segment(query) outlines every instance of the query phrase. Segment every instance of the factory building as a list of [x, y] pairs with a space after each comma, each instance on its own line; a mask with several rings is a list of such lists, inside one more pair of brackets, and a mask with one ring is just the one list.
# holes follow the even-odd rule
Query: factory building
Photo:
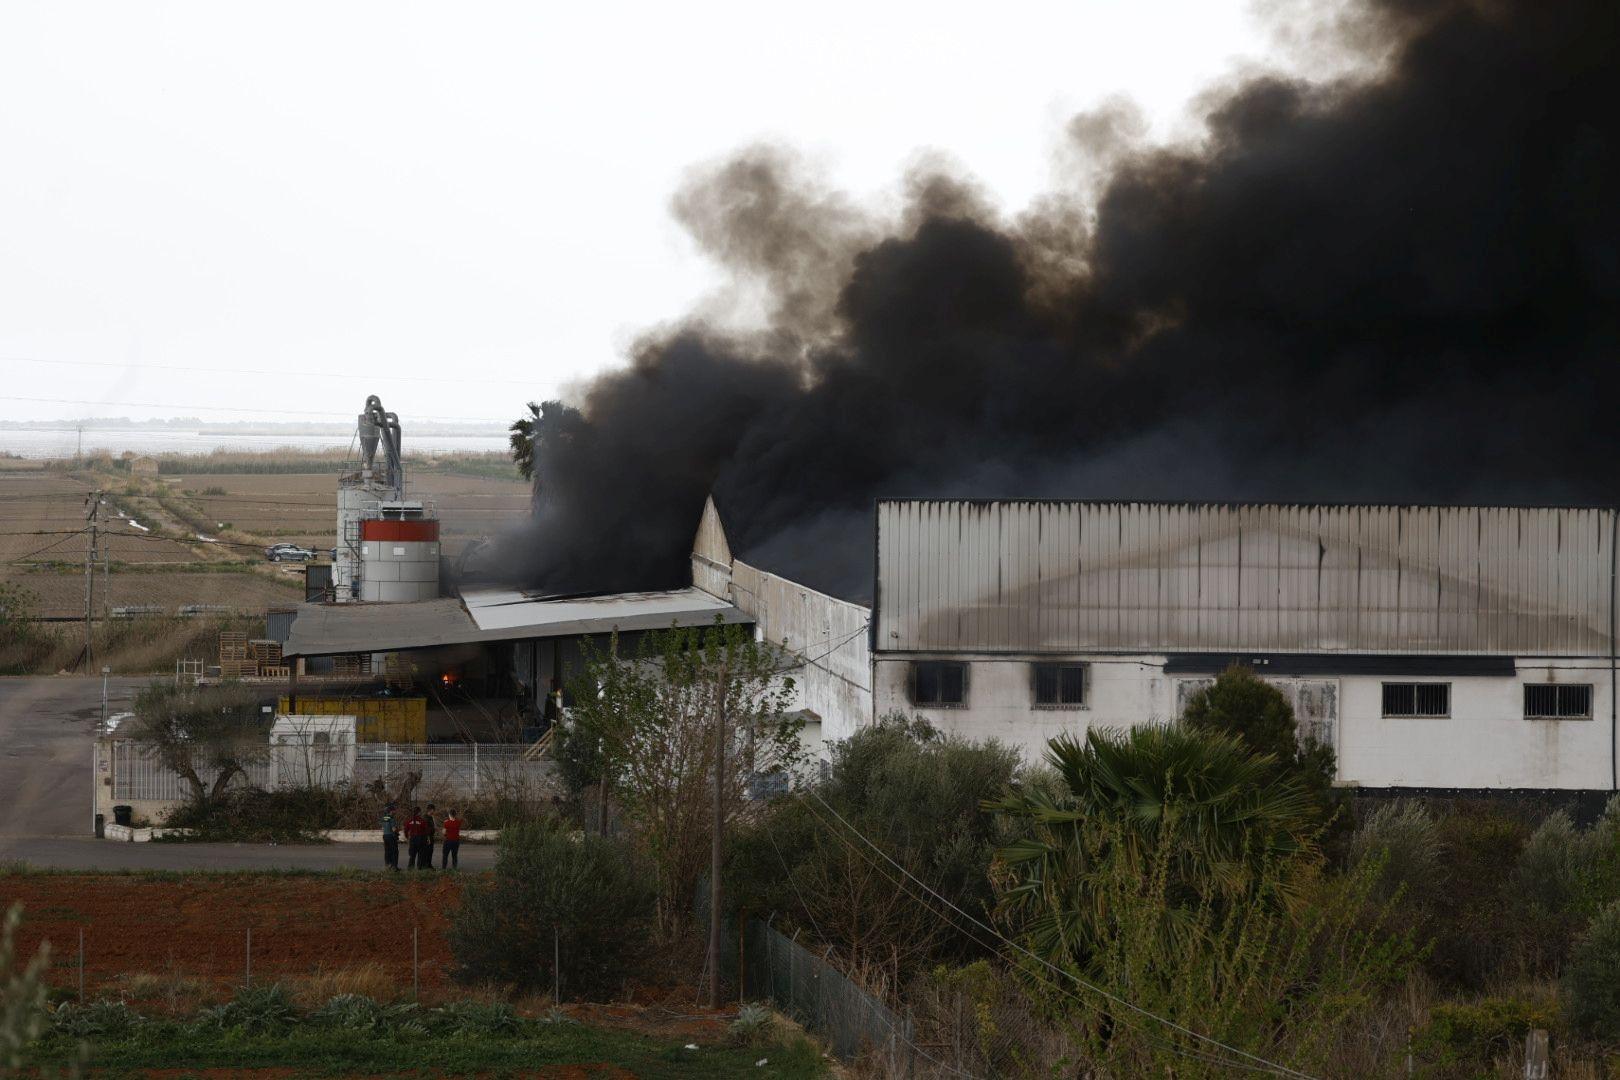
[[875, 601], [872, 618], [872, 715], [897, 711], [924, 716], [945, 731], [977, 739], [998, 738], [1035, 756], [1053, 735], [1177, 718], [1188, 697], [1232, 663], [1248, 665], [1291, 697], [1304, 734], [1335, 749], [1340, 785], [1383, 788], [1610, 790], [1616, 786], [1615, 511], [1587, 508], [1241, 505], [1004, 501], [882, 500], [877, 504]]
[[800, 738], [808, 754], [824, 755], [826, 742], [847, 738], [873, 718], [869, 637], [870, 608], [824, 594], [751, 564], [733, 554], [714, 500], [708, 499], [692, 548], [692, 582], [696, 588], [728, 603], [754, 624], [757, 639], [779, 647], [794, 684], [793, 706], [804, 723]]

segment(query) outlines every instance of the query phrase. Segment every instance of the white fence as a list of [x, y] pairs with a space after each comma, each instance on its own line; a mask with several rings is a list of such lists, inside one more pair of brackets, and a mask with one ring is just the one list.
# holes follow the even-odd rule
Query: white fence
[[[273, 746], [265, 761], [248, 766], [247, 774], [232, 780], [232, 786], [264, 788], [367, 786], [378, 781], [391, 790], [412, 773], [421, 774], [417, 787], [423, 791], [446, 791], [465, 796], [498, 795], [532, 797], [550, 790], [555, 782], [555, 767], [548, 761], [527, 759], [528, 746], [508, 744], [363, 744], [340, 746]], [[186, 781], [152, 757], [144, 745], [130, 740], [116, 740], [112, 746], [113, 799], [118, 800], [180, 800], [191, 796]], [[211, 785], [216, 774], [202, 773], [203, 783]]]

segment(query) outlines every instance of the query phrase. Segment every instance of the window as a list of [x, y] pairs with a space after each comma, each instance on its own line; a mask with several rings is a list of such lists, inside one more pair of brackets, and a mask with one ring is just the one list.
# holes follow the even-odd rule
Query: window
[[955, 662], [931, 661], [919, 661], [912, 664], [913, 703], [918, 705], [959, 706], [965, 703], [966, 664]]
[[1544, 684], [1526, 684], [1524, 688], [1524, 715], [1526, 719], [1590, 719], [1592, 714], [1592, 688], [1591, 684], [1566, 685]]
[[1035, 663], [1033, 667], [1035, 690], [1035, 705], [1045, 707], [1082, 707], [1085, 701], [1086, 664]]
[[1383, 697], [1383, 716], [1400, 718], [1411, 717], [1449, 717], [1450, 683], [1384, 683], [1382, 687]]

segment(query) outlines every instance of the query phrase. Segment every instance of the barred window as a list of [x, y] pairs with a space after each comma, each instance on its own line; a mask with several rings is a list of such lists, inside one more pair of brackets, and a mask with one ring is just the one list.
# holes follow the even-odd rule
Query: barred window
[[1086, 688], [1086, 664], [1037, 663], [1032, 665], [1034, 673], [1035, 705], [1051, 707], [1078, 707], [1084, 705]]
[[1398, 718], [1417, 717], [1445, 717], [1450, 715], [1450, 683], [1383, 683], [1382, 688], [1383, 704], [1382, 713], [1384, 717]]
[[965, 703], [966, 664], [958, 662], [934, 661], [917, 661], [912, 664], [912, 702], [918, 705], [959, 706]]
[[1588, 684], [1526, 684], [1524, 688], [1524, 716], [1528, 719], [1590, 719], [1592, 714], [1592, 686]]

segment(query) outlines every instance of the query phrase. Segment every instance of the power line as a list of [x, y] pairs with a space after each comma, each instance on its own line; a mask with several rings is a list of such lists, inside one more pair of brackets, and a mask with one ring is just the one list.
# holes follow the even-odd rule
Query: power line
[[1102, 997], [1110, 1002], [1196, 1040], [1236, 1055], [1298, 1080], [1316, 1080], [1309, 1075], [1221, 1042], [1154, 1013], [1051, 963], [1028, 949], [1009, 939], [966, 912], [919, 879], [866, 837], [833, 808], [812, 788], [807, 788], [808, 793], [841, 824], [903, 875], [962, 917], [1008, 946], [1057, 974], [1068, 978], [1083, 988]]
[[65, 542], [73, 536], [82, 535], [87, 529], [79, 529], [62, 536], [62, 537], [35, 550], [21, 556], [6, 561], [11, 564], [19, 564]]
[[132, 365], [124, 363], [11, 357], [6, 360], [56, 366], [80, 366], [118, 369], [124, 371], [169, 371], [223, 375], [250, 375], [300, 377], [324, 379], [345, 378], [370, 382], [379, 381], [413, 382], [449, 385], [494, 385], [535, 387], [534, 383], [527, 380], [509, 379], [449, 378], [401, 375], [374, 372], [356, 373], [335, 369], [317, 372], [280, 369], [273, 370], [232, 368], [222, 369], [192, 366], [157, 364]]
[[[930, 913], [938, 916], [945, 924], [962, 933], [976, 944], [995, 952], [999, 951], [994, 944], [988, 943], [970, 929], [964, 928], [947, 914], [937, 913], [922, 896], [917, 896], [900, 881], [878, 864], [868, 855], [849, 842], [840, 831], [831, 825], [806, 803], [806, 807], [814, 821], [826, 829], [849, 850], [864, 861], [906, 896], [916, 898]], [[1252, 1065], [1239, 1061], [1235, 1061], [1212, 1054], [1177, 1046], [1155, 1038], [1149, 1033], [1138, 1028], [1142, 1035], [1159, 1048], [1176, 1055], [1241, 1071], [1266, 1073], [1272, 1075], [1291, 1075], [1285, 1072], [1280, 1074], [1277, 1068], [1287, 1068]], [[1095, 1008], [1093, 1004], [1082, 998], [1075, 992], [1037, 971], [1027, 972], [1030, 976], [1056, 992], [1073, 1000], [1084, 1008]], [[1012, 944], [992, 929], [987, 928], [996, 940]], [[1130, 1020], [1121, 1016], [1121, 1022], [1140, 1024], [1139, 1020]], [[963, 916], [979, 926], [983, 925], [962, 912]], [[931, 888], [928, 893], [942, 900]], [[954, 910], [959, 910], [945, 901]]]
[[[351, 418], [354, 413], [301, 410], [127, 401], [101, 401], [89, 399], [70, 399], [7, 395], [0, 395], [0, 400], [39, 403], [151, 408], [197, 411]], [[508, 420], [501, 418], [412, 414], [416, 419], [452, 422], [507, 424]]]

